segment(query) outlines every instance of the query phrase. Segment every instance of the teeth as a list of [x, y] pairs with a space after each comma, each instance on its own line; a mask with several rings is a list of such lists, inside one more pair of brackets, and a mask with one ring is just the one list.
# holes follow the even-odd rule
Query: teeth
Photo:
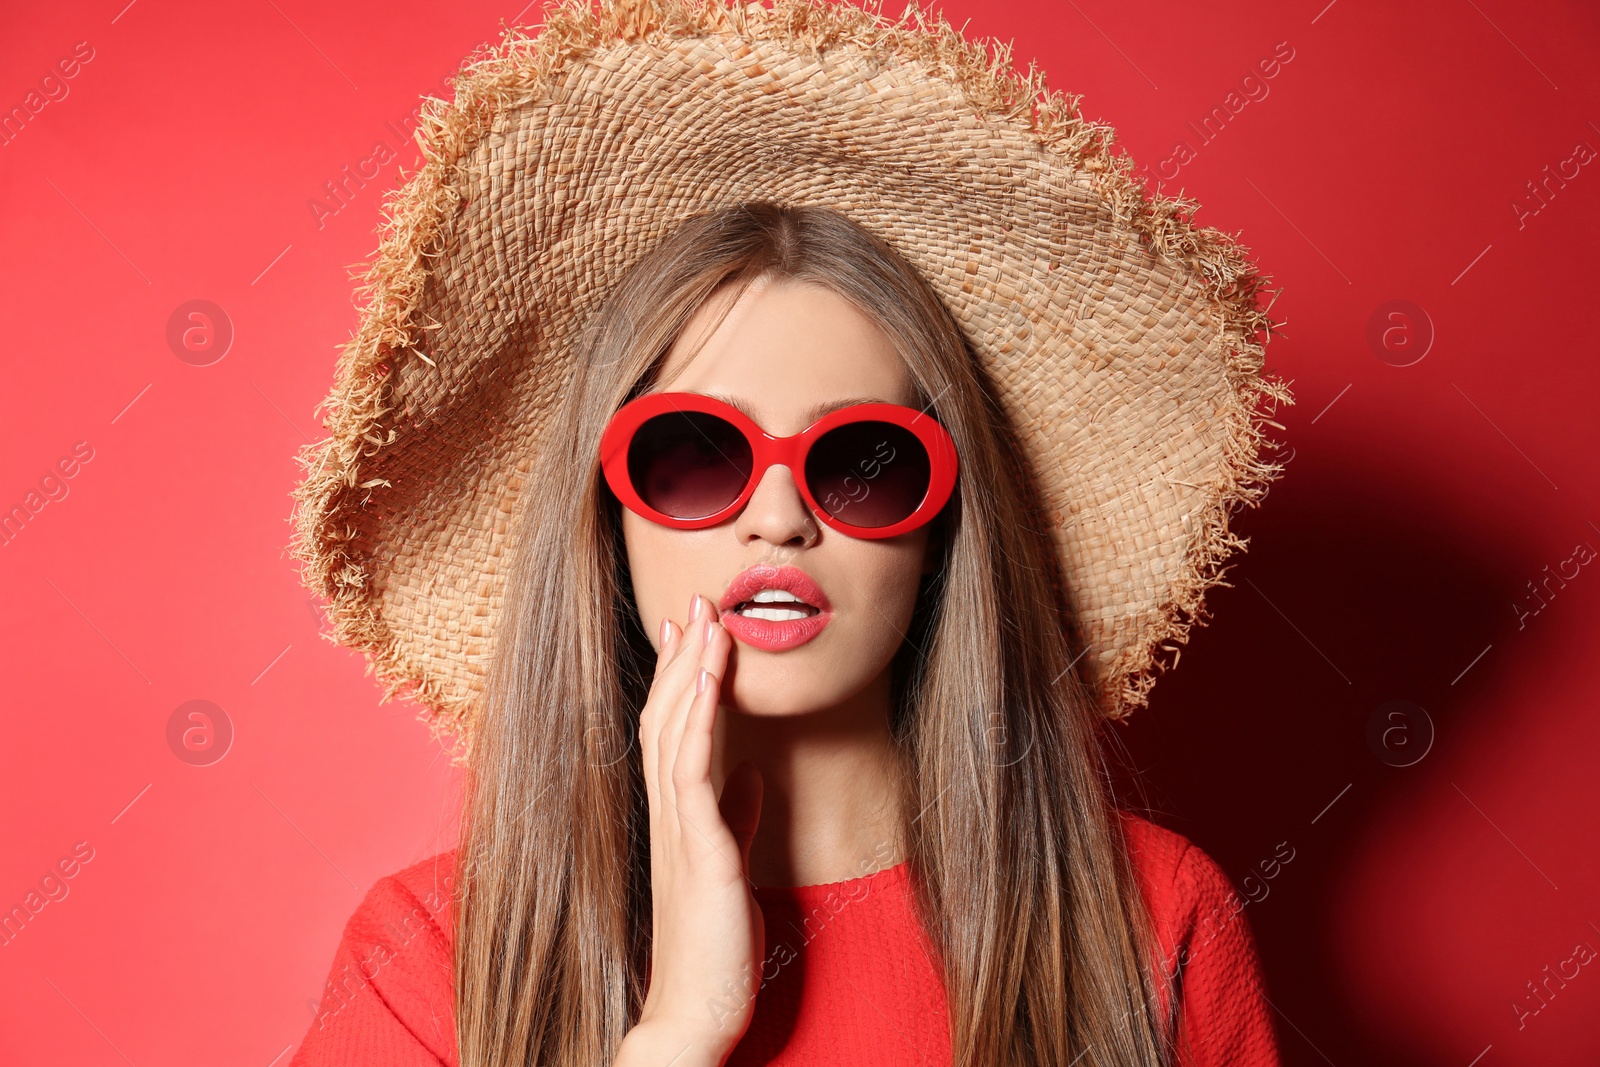
[[745, 607], [738, 612], [741, 616], [777, 622], [800, 620], [810, 617], [809, 613], [798, 610], [783, 608]]
[[803, 603], [800, 598], [785, 590], [763, 589], [754, 594], [750, 601], [758, 603], [787, 602]]
[[811, 617], [818, 613], [817, 609], [789, 591], [778, 589], [763, 589], [756, 592], [738, 608], [738, 612], [741, 616], [776, 622], [794, 621]]

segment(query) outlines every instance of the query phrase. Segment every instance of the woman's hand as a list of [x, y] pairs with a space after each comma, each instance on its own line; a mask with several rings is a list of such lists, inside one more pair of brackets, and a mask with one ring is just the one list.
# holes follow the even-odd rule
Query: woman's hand
[[710, 601], [697, 595], [691, 599], [689, 624], [682, 630], [666, 619], [652, 685], [640, 718], [641, 755], [649, 803], [653, 924], [649, 984], [639, 1023], [626, 1037], [616, 1063], [673, 1062], [674, 1067], [722, 1063], [748, 1028], [761, 978], [760, 959], [764, 949], [764, 923], [747, 877], [749, 849], [759, 818], [762, 784], [754, 765], [743, 763], [726, 778], [720, 803], [711, 780], [713, 734], [721, 683], [731, 643]]

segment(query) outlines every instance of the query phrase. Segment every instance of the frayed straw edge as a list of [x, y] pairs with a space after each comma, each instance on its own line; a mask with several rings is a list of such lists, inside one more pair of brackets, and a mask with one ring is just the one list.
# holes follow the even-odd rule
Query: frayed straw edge
[[1051, 90], [1033, 61], [1022, 73], [1013, 69], [1010, 44], [986, 39], [968, 40], [939, 13], [909, 5], [896, 23], [881, 15], [881, 0], [868, 0], [861, 7], [824, 0], [774, 0], [770, 7], [706, 0], [604, 0], [596, 11], [584, 0], [558, 0], [537, 36], [506, 28], [499, 44], [471, 55], [453, 81], [455, 100], [426, 99], [417, 138], [425, 160], [418, 171], [385, 196], [377, 250], [356, 290], [364, 299], [358, 330], [340, 351], [333, 390], [320, 406], [329, 438], [303, 446], [296, 458], [307, 475], [297, 490], [292, 549], [307, 587], [329, 600], [330, 640], [368, 654], [368, 670], [384, 687], [381, 704], [402, 693], [423, 704], [421, 716], [440, 741], [461, 743], [455, 763], [465, 760], [476, 697], [456, 694], [396, 648], [394, 636], [371, 602], [359, 540], [362, 506], [379, 484], [359, 480], [364, 461], [395, 440], [394, 429], [383, 430], [390, 357], [407, 351], [432, 364], [418, 345], [436, 324], [412, 322], [428, 276], [427, 261], [444, 251], [446, 222], [459, 202], [462, 162], [503, 112], [543, 94], [558, 67], [606, 45], [636, 39], [664, 45], [676, 39], [732, 32], [747, 39], [795, 42], [819, 52], [843, 44], [916, 60], [960, 87], [974, 109], [996, 121], [1019, 123], [1034, 141], [1082, 168], [1116, 217], [1145, 238], [1153, 252], [1189, 266], [1214, 295], [1224, 338], [1231, 341], [1226, 370], [1233, 387], [1226, 423], [1224, 477], [1200, 512], [1205, 516], [1175, 589], [1143, 647], [1126, 649], [1105, 673], [1112, 684], [1110, 718], [1121, 718], [1146, 702], [1160, 664], [1154, 649], [1185, 643], [1191, 625], [1204, 622], [1202, 594], [1221, 580], [1220, 563], [1247, 544], [1227, 530], [1228, 509], [1236, 500], [1255, 504], [1282, 467], [1261, 461], [1261, 400], [1293, 403], [1285, 384], [1262, 375], [1263, 341], [1278, 325], [1256, 303], [1262, 280], [1244, 249], [1223, 233], [1191, 222], [1197, 204], [1148, 190], [1108, 126], [1082, 118], [1077, 95]]

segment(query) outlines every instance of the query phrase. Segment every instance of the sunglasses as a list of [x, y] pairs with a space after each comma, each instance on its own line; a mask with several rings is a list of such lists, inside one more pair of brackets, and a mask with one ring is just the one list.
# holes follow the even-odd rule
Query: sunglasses
[[780, 438], [767, 433], [738, 408], [699, 393], [658, 392], [637, 397], [615, 413], [602, 437], [599, 457], [606, 482], [622, 504], [645, 519], [676, 529], [697, 529], [719, 524], [743, 508], [771, 464], [788, 466], [806, 503], [822, 521], [850, 537], [884, 539], [917, 529], [935, 517], [950, 497], [957, 475], [957, 454], [949, 433], [928, 413], [897, 404], [859, 403], [827, 414], [798, 434]]

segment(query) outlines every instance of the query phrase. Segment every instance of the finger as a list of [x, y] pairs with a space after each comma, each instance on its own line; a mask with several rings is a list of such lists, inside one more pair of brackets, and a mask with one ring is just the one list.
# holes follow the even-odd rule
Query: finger
[[[655, 672], [650, 691], [640, 717], [641, 754], [646, 780], [652, 789], [659, 791], [659, 759], [663, 726], [670, 717], [666, 709], [670, 708], [685, 685], [683, 660], [686, 646], [692, 647], [694, 643], [689, 636], [692, 632], [693, 619], [681, 629], [668, 615], [662, 621], [662, 632], [666, 635], [658, 654]], [[692, 595], [688, 608], [691, 617], [696, 614], [697, 595]]]
[[719, 710], [720, 680], [708, 671], [701, 671], [706, 684], [695, 693], [689, 717], [689, 725], [670, 774], [681, 823], [680, 831], [686, 844], [712, 850], [728, 867], [730, 875], [743, 876], [738, 846], [719, 810], [717, 796], [710, 779], [709, 736]]
[[681, 631], [670, 617], [663, 617], [659, 632], [659, 645], [655, 664], [654, 677], [659, 678], [663, 670], [677, 652], [680, 643]]
[[724, 636], [722, 629], [713, 618], [708, 621], [703, 617], [692, 625], [696, 639], [686, 651], [686, 657], [695, 654], [687, 665], [693, 670], [682, 677], [680, 695], [669, 721], [662, 725], [663, 746], [670, 748], [675, 755], [682, 743], [700, 687], [700, 669], [717, 669], [715, 649]]
[[710, 776], [710, 746], [709, 741], [720, 699], [720, 678], [702, 667], [697, 673], [696, 692], [685, 719], [684, 731], [679, 741], [673, 768], [675, 785], [681, 790], [686, 782], [698, 788], [702, 781], [709, 784]]
[[671, 659], [678, 654], [683, 643], [682, 632], [669, 617], [663, 620], [663, 628], [667, 636], [658, 655], [655, 676], [650, 693], [639, 715], [638, 726], [642, 768], [652, 824], [660, 817], [661, 807], [658, 766], [663, 705], [669, 702], [670, 694], [663, 695], [661, 677]]
[[680, 652], [671, 666], [672, 676], [663, 678], [660, 684], [659, 719], [651, 728], [656, 734], [656, 767], [657, 789], [668, 811], [676, 811], [679, 803], [677, 786], [672, 777], [683, 721], [694, 696], [694, 676], [687, 673], [691, 665], [698, 662], [703, 649], [706, 620], [704, 608], [697, 596], [691, 606], [692, 619], [688, 625]]
[[702, 747], [699, 740], [706, 721], [714, 717], [720, 690], [718, 679], [701, 668], [697, 671], [695, 688], [684, 715], [684, 728], [677, 740], [672, 768], [675, 786], [680, 789], [686, 784], [698, 785], [701, 779], [709, 776], [709, 763], [701, 759]]
[[673, 657], [664, 670], [661, 688], [665, 701], [661, 707], [672, 710], [663, 714], [663, 736], [671, 734], [670, 721], [676, 718], [673, 712], [682, 712], [694, 687], [697, 667], [702, 658], [706, 640], [708, 619], [714, 627], [714, 612], [704, 598], [697, 595], [691, 599], [689, 620], [684, 627]]
[[714, 611], [708, 607], [709, 602], [696, 593], [690, 600], [687, 617], [681, 631], [684, 637], [674, 648], [673, 662], [679, 660], [684, 656], [692, 654], [692, 639], [699, 631], [701, 625], [708, 614], [714, 615]]
[[651, 732], [655, 735], [655, 767], [656, 788], [662, 804], [665, 833], [675, 841], [684, 829], [676, 815], [680, 805], [679, 792], [671, 777], [684, 720], [694, 696], [695, 670], [703, 655], [709, 621], [714, 620], [714, 605], [697, 594], [691, 597], [689, 608], [690, 620], [685, 627], [672, 660], [663, 671], [663, 676], [653, 687]]
[[694, 700], [685, 719], [682, 733], [678, 740], [679, 762], [691, 765], [697, 782], [702, 772], [709, 777], [714, 741], [715, 720], [720, 700], [721, 686], [731, 640], [721, 626], [714, 626], [712, 639], [706, 646], [696, 673], [696, 696], [701, 698], [700, 678], [707, 677], [705, 688], [713, 691], [708, 698]]
[[653, 747], [659, 734], [663, 692], [662, 677], [671, 659], [682, 643], [681, 636], [670, 618], [664, 618], [660, 632], [667, 635], [658, 654], [652, 682], [644, 706], [639, 710], [638, 725], [642, 748], [647, 744]]
[[[672, 625], [672, 647], [657, 672], [655, 685], [665, 696], [692, 687], [694, 666], [698, 657], [700, 642], [700, 629], [704, 615], [686, 620], [680, 629], [674, 621]], [[693, 600], [699, 600], [697, 596], [691, 600], [689, 614], [694, 615]]]
[[678, 751], [675, 769], [684, 781], [693, 782], [697, 792], [703, 790], [705, 795], [696, 797], [696, 806], [703, 816], [713, 818], [717, 792], [710, 782], [712, 757], [714, 753], [716, 722], [719, 714], [723, 674], [732, 640], [720, 627], [714, 626], [712, 636], [701, 659], [701, 667], [697, 670], [695, 695], [685, 717], [683, 731], [677, 742]]

